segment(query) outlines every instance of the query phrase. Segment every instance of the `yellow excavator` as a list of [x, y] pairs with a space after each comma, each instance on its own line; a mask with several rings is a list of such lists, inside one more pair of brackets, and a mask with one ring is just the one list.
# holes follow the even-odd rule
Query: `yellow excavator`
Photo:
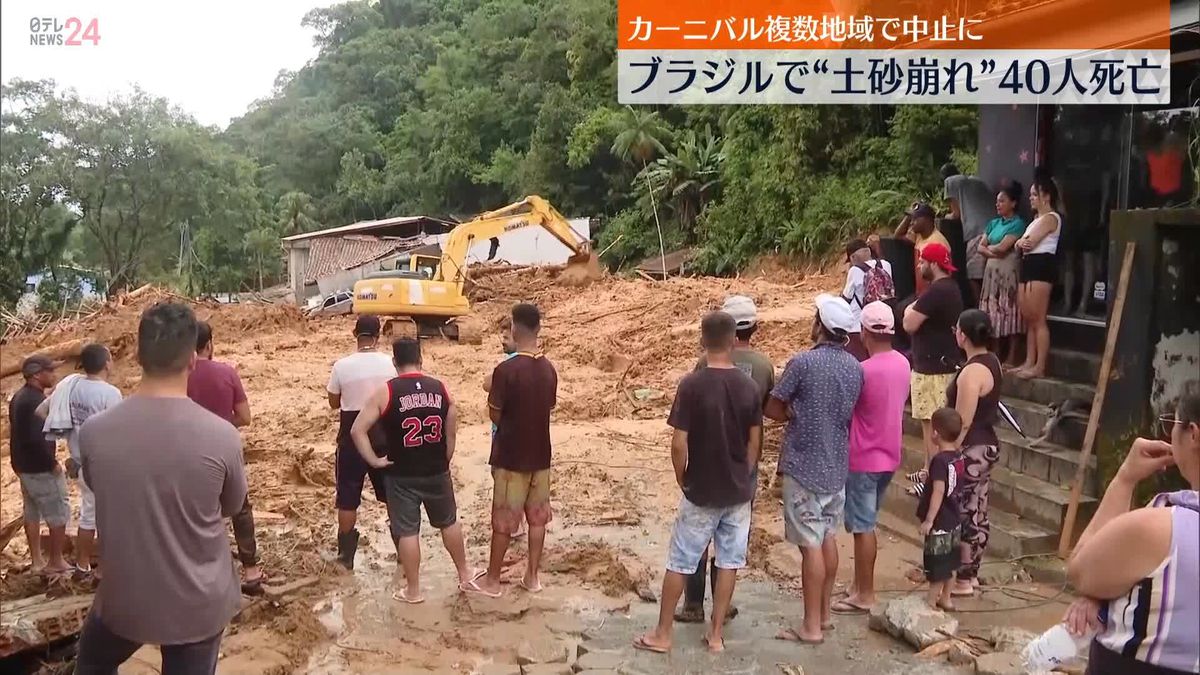
[[[467, 320], [471, 308], [466, 294], [468, 253], [475, 241], [492, 240], [493, 256], [500, 235], [529, 227], [542, 227], [572, 252], [565, 274], [574, 280], [589, 280], [599, 277], [598, 259], [591, 252], [590, 243], [572, 230], [568, 221], [542, 197], [528, 196], [522, 200], [457, 225], [450, 233], [440, 256], [418, 255], [402, 256], [397, 260], [396, 269], [371, 273], [354, 284], [352, 310], [355, 314], [375, 314], [385, 321], [384, 334], [391, 334], [399, 330], [421, 336], [441, 336], [473, 343], [479, 342], [481, 329]], [[407, 325], [407, 329], [396, 329], [397, 320]]]

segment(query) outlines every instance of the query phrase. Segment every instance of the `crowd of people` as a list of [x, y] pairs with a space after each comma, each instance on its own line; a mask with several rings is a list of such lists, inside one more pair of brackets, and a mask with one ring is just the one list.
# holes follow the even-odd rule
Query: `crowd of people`
[[[879, 601], [874, 582], [878, 513], [901, 460], [905, 404], [923, 428], [924, 468], [909, 475], [931, 606], [953, 612], [954, 598], [974, 595], [989, 536], [989, 481], [1001, 449], [996, 432], [1004, 371], [994, 307], [966, 308], [946, 240], [931, 228], [931, 208], [918, 204], [907, 217], [918, 240], [915, 270], [923, 288], [912, 304], [899, 303], [877, 239], [856, 240], [847, 247], [848, 279], [842, 295], [821, 294], [815, 301], [811, 348], [793, 355], [777, 378], [772, 360], [751, 346], [759, 318], [752, 298], [735, 294], [700, 321], [701, 358], [678, 385], [669, 416], [672, 465], [681, 496], [669, 543], [658, 623], [632, 645], [656, 653], [671, 651], [674, 621], [704, 622], [706, 590], [713, 595], [704, 641], [713, 653], [724, 650], [723, 627], [733, 616], [737, 571], [747, 564], [751, 517], [755, 507], [766, 419], [784, 424], [775, 479], [783, 500], [783, 538], [800, 549], [803, 599], [800, 621], [781, 630], [778, 638], [819, 645], [839, 614], [866, 614]], [[113, 359], [104, 345], [88, 344], [81, 356], [82, 373], [56, 380], [56, 362], [34, 355], [21, 364], [25, 383], [10, 403], [13, 468], [19, 477], [33, 566], [48, 574], [71, 573], [97, 581], [96, 598], [81, 635], [76, 673], [111, 673], [143, 644], [162, 645], [164, 673], [213, 673], [222, 637], [244, 594], [260, 593], [268, 577], [259, 564], [239, 429], [253, 420], [237, 369], [213, 359], [214, 332], [185, 305], [165, 302], [146, 310], [139, 323], [137, 357], [143, 377], [127, 399], [107, 381]], [[513, 538], [526, 531], [528, 555], [517, 585], [528, 594], [541, 592], [540, 565], [551, 511], [551, 414], [557, 399], [557, 371], [539, 348], [540, 312], [533, 304], [514, 305], [502, 359], [483, 382], [493, 431], [489, 461], [494, 482], [488, 566], [477, 570], [469, 564], [450, 470], [456, 451], [458, 409], [446, 384], [423, 371], [420, 341], [403, 338], [392, 341], [390, 357], [379, 350], [379, 318], [359, 315], [354, 326], [355, 351], [334, 363], [327, 386], [329, 406], [340, 411], [334, 462], [337, 561], [353, 570], [358, 542], [357, 513], [367, 482], [386, 511], [404, 582], [392, 597], [400, 603], [422, 604], [420, 531], [423, 509], [456, 567], [459, 591], [500, 598], [503, 561]], [[1190, 394], [1164, 423], [1172, 443], [1138, 440], [1071, 559], [1071, 574], [1083, 597], [1067, 614], [1073, 631], [1101, 630], [1092, 650], [1098, 672], [1171, 672], [1128, 669], [1132, 663], [1176, 667], [1197, 653], [1171, 621], [1148, 625], [1143, 616], [1181, 616], [1194, 628], [1200, 605], [1195, 599], [1198, 504], [1195, 489], [1162, 497], [1152, 508], [1129, 511], [1131, 488], [1154, 471], [1176, 463], [1194, 488], [1200, 481], [1200, 399]], [[1045, 278], [1036, 259], [1058, 226], [1052, 182], [1030, 190], [1040, 218], [1018, 233], [1012, 187], [997, 195], [998, 217], [980, 231], [981, 293], [1012, 285], [1014, 249], [1027, 251], [1018, 278]], [[64, 557], [68, 476], [78, 481], [82, 500], [74, 569]], [[844, 596], [835, 598], [840, 528], [853, 535], [852, 583]], [[1093, 563], [1123, 547], [1134, 552], [1127, 570]], [[224, 520], [231, 519], [242, 576], [236, 575]], [[66, 438], [70, 456], [65, 471], [55, 458], [55, 437]], [[40, 522], [50, 527], [48, 560], [41, 555]], [[895, 348], [901, 330], [912, 338], [908, 354]], [[1030, 340], [1037, 375], [1039, 337]], [[93, 568], [97, 532], [104, 550]]]

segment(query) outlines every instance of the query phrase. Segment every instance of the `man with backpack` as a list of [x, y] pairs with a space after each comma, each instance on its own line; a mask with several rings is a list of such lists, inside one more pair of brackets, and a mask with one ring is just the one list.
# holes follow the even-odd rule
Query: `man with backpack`
[[869, 357], [861, 338], [861, 316], [863, 307], [873, 302], [883, 302], [890, 306], [895, 300], [895, 290], [890, 263], [878, 257], [872, 248], [862, 239], [854, 239], [846, 245], [846, 256], [850, 266], [842, 296], [850, 306], [853, 317], [853, 330], [848, 336], [847, 350], [861, 362]]

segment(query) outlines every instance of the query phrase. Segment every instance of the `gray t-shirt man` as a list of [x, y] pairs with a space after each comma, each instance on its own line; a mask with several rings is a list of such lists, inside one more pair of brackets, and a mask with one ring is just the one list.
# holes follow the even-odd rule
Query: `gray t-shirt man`
[[122, 395], [119, 389], [103, 380], [81, 379], [75, 383], [72, 388], [69, 403], [72, 427], [66, 438], [70, 455], [77, 463], [81, 461], [79, 446], [79, 428], [91, 417], [121, 402]]
[[977, 176], [960, 175], [949, 176], [944, 182], [945, 197], [957, 202], [962, 221], [963, 239], [966, 246], [967, 276], [972, 279], [982, 279], [986, 260], [978, 252], [978, 237], [984, 233], [987, 225], [996, 215], [995, 201], [996, 193], [989, 188], [986, 182]]
[[97, 529], [104, 534], [101, 543], [105, 577], [96, 594], [93, 610], [103, 626], [118, 636], [138, 643], [166, 645], [200, 642], [218, 635], [239, 609], [240, 595], [224, 521], [241, 510], [247, 494], [240, 436], [235, 427], [187, 398], [133, 396], [86, 421], [78, 434], [84, 475], [96, 496]]

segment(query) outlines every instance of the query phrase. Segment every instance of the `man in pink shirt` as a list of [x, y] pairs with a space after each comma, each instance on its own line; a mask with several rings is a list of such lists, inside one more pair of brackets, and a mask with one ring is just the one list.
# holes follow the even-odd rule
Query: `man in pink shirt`
[[[197, 360], [188, 378], [187, 391], [189, 399], [238, 428], [249, 425], [252, 417], [246, 394], [236, 369], [231, 365], [213, 359], [213, 333], [210, 323], [198, 321], [197, 340]], [[231, 520], [238, 551], [238, 556], [243, 568], [242, 592], [251, 595], [260, 594], [266, 577], [259, 564], [253, 510], [247, 494], [242, 508]]]
[[879, 301], [866, 304], [861, 315], [862, 339], [869, 356], [862, 364], [863, 386], [852, 415], [849, 439], [849, 472], [846, 485], [845, 528], [854, 536], [854, 579], [849, 596], [832, 604], [832, 612], [845, 614], [867, 613], [876, 601], [873, 580], [877, 543], [875, 531], [877, 516], [883, 497], [895, 471], [900, 464], [904, 407], [909, 394], [910, 366], [906, 357], [893, 349], [894, 315], [892, 308]]

